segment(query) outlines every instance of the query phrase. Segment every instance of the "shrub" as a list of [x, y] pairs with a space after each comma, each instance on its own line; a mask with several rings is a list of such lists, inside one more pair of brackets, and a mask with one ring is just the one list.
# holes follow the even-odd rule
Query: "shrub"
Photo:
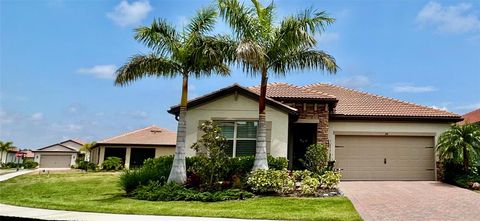
[[271, 169], [267, 170], [257, 170], [251, 173], [247, 180], [247, 183], [254, 192], [261, 193], [268, 193], [272, 192], [280, 194], [287, 194], [293, 192], [295, 187], [295, 183], [292, 177], [286, 169], [282, 170], [274, 170]]
[[288, 161], [287, 158], [283, 157], [274, 157], [270, 155], [267, 156], [267, 157], [269, 169], [278, 170], [280, 170], [287, 169], [288, 165]]
[[[242, 156], [240, 157], [230, 157], [226, 165], [225, 166], [227, 167], [229, 176], [233, 176], [244, 177], [248, 176], [251, 171], [252, 170], [255, 158], [254, 156]], [[287, 169], [288, 165], [288, 160], [284, 157], [274, 157], [268, 154], [267, 158], [269, 167], [269, 169], [276, 170], [280, 170]]]
[[38, 165], [38, 163], [33, 161], [34, 160], [25, 160], [23, 163], [23, 167], [26, 169], [32, 169], [37, 167]]
[[307, 176], [301, 181], [300, 186], [300, 190], [303, 196], [304, 195], [313, 195], [317, 190], [320, 184], [320, 181], [316, 178], [310, 177], [312, 176]]
[[322, 188], [331, 189], [336, 189], [338, 185], [340, 182], [341, 174], [336, 172], [331, 171], [327, 171], [322, 175], [320, 177], [320, 185]]
[[326, 170], [328, 162], [328, 150], [326, 146], [322, 144], [313, 144], [309, 146], [308, 145], [305, 155], [305, 159], [300, 159], [300, 160], [306, 169], [314, 173], [319, 175], [323, 174]]
[[162, 185], [167, 181], [171, 168], [173, 161], [173, 156], [161, 156], [161, 157], [153, 159], [152, 158], [145, 160], [144, 165], [140, 168], [136, 170], [128, 170], [123, 172], [120, 177], [120, 186], [129, 194], [139, 186], [148, 184], [150, 182], [157, 182]]
[[4, 168], [16, 168], [17, 167], [17, 163], [13, 162], [9, 162], [4, 164]]
[[106, 171], [115, 170], [121, 170], [123, 167], [123, 162], [121, 158], [115, 157], [109, 157], [103, 162], [102, 166], [103, 170], [108, 170]]
[[170, 183], [163, 185], [158, 182], [152, 182], [147, 185], [139, 187], [134, 193], [135, 198], [142, 200], [157, 201], [199, 201], [208, 202], [243, 199], [250, 198], [254, 195], [248, 192], [236, 189], [231, 189], [223, 191], [211, 192], [200, 192], [196, 190], [192, 189], [188, 189], [183, 186], [174, 183]]

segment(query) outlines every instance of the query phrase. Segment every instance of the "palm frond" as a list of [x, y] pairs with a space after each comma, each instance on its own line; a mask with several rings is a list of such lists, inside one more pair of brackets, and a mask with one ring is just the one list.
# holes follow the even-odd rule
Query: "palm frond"
[[174, 27], [169, 24], [168, 22], [162, 19], [157, 19], [159, 20], [154, 20], [150, 26], [143, 26], [135, 29], [135, 34], [134, 38], [139, 41], [146, 45], [147, 47], [151, 48], [162, 55], [174, 53], [181, 46], [179, 41], [180, 37], [177, 33]]
[[182, 70], [180, 65], [173, 61], [165, 57], [158, 56], [155, 54], [151, 54], [149, 55], [137, 55], [133, 56], [130, 60], [116, 71], [117, 75], [115, 81], [115, 85], [125, 86], [132, 82], [145, 77], [175, 77], [181, 74]]
[[313, 69], [317, 69], [329, 72], [330, 73], [336, 73], [339, 68], [337, 65], [334, 57], [325, 52], [318, 50], [306, 48], [299, 48], [288, 53], [280, 55], [274, 60], [270, 61], [269, 67], [276, 73], [280, 75], [284, 75], [288, 71], [296, 70]]
[[218, 6], [220, 13], [221, 17], [227, 22], [236, 34], [238, 38], [242, 38], [255, 39], [259, 36], [259, 31], [261, 30], [261, 26], [256, 18], [255, 14], [253, 9], [247, 7], [243, 4], [239, 3], [238, 0], [218, 0]]
[[188, 35], [203, 35], [210, 31], [214, 28], [216, 21], [217, 14], [216, 10], [212, 7], [206, 7], [208, 8], [203, 8], [198, 11], [196, 15], [192, 18], [186, 28], [189, 33]]

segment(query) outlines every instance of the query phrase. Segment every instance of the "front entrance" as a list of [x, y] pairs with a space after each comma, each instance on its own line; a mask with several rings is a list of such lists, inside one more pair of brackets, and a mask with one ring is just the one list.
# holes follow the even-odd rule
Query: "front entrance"
[[300, 160], [305, 158], [304, 157], [308, 146], [316, 143], [317, 124], [307, 123], [293, 123], [292, 126], [292, 134], [293, 134], [292, 138], [293, 140], [290, 153], [291, 153], [290, 161], [292, 162], [291, 167], [295, 170], [301, 170], [305, 168]]
[[131, 151], [130, 164], [130, 168], [134, 168], [142, 166], [145, 160], [149, 158], [155, 158], [155, 148], [132, 148]]

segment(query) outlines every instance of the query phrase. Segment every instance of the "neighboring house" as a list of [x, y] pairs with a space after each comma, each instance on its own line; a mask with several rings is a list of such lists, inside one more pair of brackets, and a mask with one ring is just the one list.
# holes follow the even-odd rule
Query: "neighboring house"
[[90, 161], [100, 166], [107, 157], [118, 157], [122, 159], [125, 164], [125, 168], [134, 168], [142, 165], [145, 159], [168, 155], [174, 155], [175, 151], [176, 137], [176, 133], [154, 125], [116, 136], [97, 142], [90, 150]]
[[464, 120], [458, 123], [462, 125], [466, 123], [470, 123], [477, 124], [479, 127], [480, 125], [480, 108], [463, 115]]
[[17, 159], [16, 154], [19, 150], [20, 149], [16, 147], [12, 147], [10, 150], [6, 151], [2, 151], [0, 152], [1, 156], [1, 161], [0, 163], [8, 163], [12, 162], [17, 163], [22, 163], [23, 161], [21, 158]]
[[[453, 113], [411, 103], [328, 84], [315, 84], [303, 86], [296, 86], [284, 83], [270, 83], [267, 92], [267, 152], [273, 156], [289, 158], [290, 168], [302, 168], [300, 161], [304, 156], [307, 146], [314, 143], [321, 143], [329, 146], [329, 157], [336, 162], [336, 168], [340, 169], [344, 180], [436, 180], [436, 167], [435, 146], [437, 137], [453, 123], [461, 121], [462, 117]], [[207, 120], [212, 120], [219, 123], [230, 144], [228, 154], [232, 156], [255, 155], [259, 87], [244, 87], [236, 84], [188, 101], [186, 149], [187, 156], [195, 155], [195, 151], [189, 147], [201, 136], [198, 128], [201, 123]], [[180, 106], [173, 106], [168, 112], [178, 116]]]
[[80, 148], [83, 146], [84, 142], [76, 140], [71, 140], [71, 139], [62, 142], [41, 148], [33, 151], [34, 153], [34, 161], [39, 163], [39, 168], [69, 168], [75, 165], [80, 153]]

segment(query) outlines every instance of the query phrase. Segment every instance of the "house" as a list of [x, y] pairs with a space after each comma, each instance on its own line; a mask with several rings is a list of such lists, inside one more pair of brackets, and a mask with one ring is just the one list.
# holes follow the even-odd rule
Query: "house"
[[134, 168], [142, 165], [145, 159], [168, 155], [174, 155], [175, 151], [176, 137], [176, 133], [160, 127], [153, 125], [144, 128], [129, 132], [120, 135], [105, 139], [96, 143], [90, 150], [90, 161], [100, 166], [107, 157], [118, 157], [122, 159], [125, 164], [125, 168]]
[[[315, 84], [300, 86], [283, 83], [270, 83], [267, 87], [266, 113], [267, 129], [267, 152], [273, 156], [289, 158], [290, 168], [303, 168], [300, 159], [303, 158], [308, 145], [318, 143], [328, 145], [330, 159], [336, 161], [336, 168], [340, 170], [344, 180], [436, 180], [436, 166], [435, 146], [438, 136], [452, 124], [462, 120], [461, 116], [445, 111], [329, 84]], [[198, 126], [206, 120], [217, 121], [230, 144], [228, 154], [232, 156], [255, 155], [259, 87], [243, 87], [236, 84], [188, 101], [187, 114], [187, 134], [186, 138], [187, 156], [195, 155], [195, 151], [189, 147], [200, 137]], [[179, 105], [171, 107], [168, 112], [178, 117]]]
[[471, 123], [476, 124], [480, 126], [480, 108], [475, 110], [465, 114], [466, 115], [463, 115], [464, 120], [458, 123], [462, 125], [466, 123]]
[[34, 155], [34, 161], [38, 163], [40, 168], [70, 168], [76, 164], [76, 161], [79, 157], [80, 153], [80, 149], [84, 144], [84, 142], [70, 139], [65, 141], [55, 144], [44, 147], [33, 151]]
[[[0, 163], [8, 163], [12, 162], [17, 163], [23, 163], [24, 160], [33, 160], [33, 158], [34, 156], [32, 151], [27, 149], [23, 150], [17, 147], [13, 147], [13, 148], [7, 151], [0, 151]], [[17, 157], [17, 153], [20, 152], [22, 153], [22, 157]]]

